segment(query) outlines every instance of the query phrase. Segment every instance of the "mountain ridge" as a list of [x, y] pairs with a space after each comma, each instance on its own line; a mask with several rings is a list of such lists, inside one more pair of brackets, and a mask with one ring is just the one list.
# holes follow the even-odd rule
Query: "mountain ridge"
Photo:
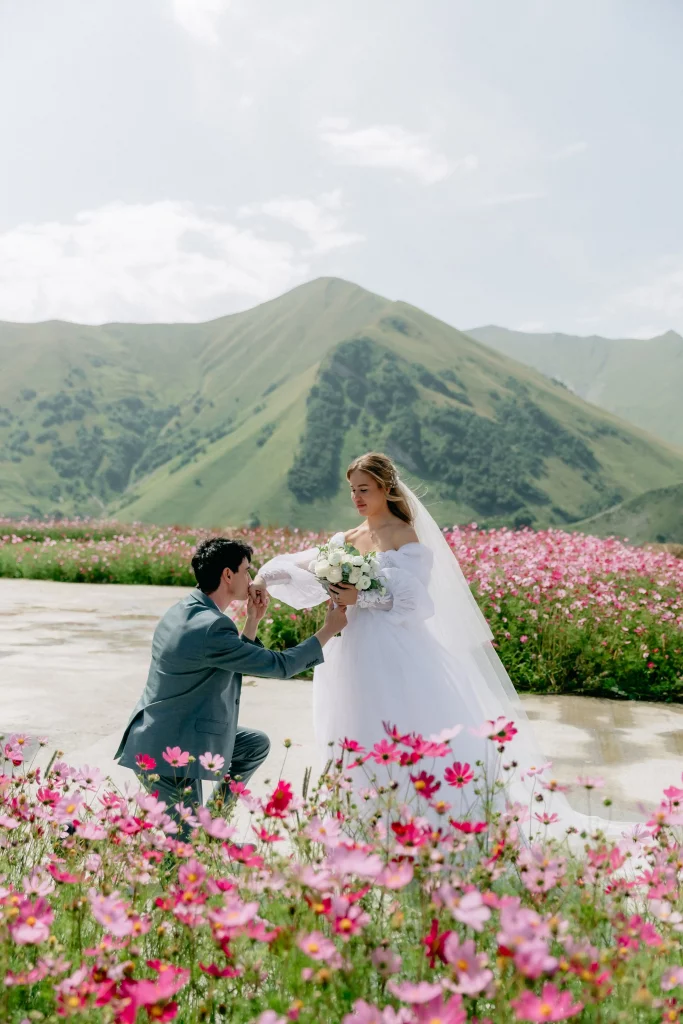
[[597, 335], [575, 336], [559, 332], [522, 332], [491, 325], [470, 329], [467, 334], [553, 379], [560, 380], [584, 399], [609, 411], [670, 443], [683, 446], [683, 418], [680, 414], [680, 396], [683, 392], [683, 337], [671, 329], [650, 339], [611, 339]]
[[416, 485], [428, 488], [442, 525], [475, 518], [484, 522], [575, 523], [637, 493], [683, 480], [683, 452], [585, 402], [548, 378], [408, 303], [390, 300], [337, 278], [319, 278], [246, 311], [195, 324], [139, 324], [77, 325], [62, 321], [20, 325], [0, 323], [0, 358], [7, 369], [0, 379], [0, 514], [107, 513], [126, 519], [211, 526], [257, 522], [326, 529], [349, 517], [343, 473], [347, 460], [360, 451], [382, 446]]

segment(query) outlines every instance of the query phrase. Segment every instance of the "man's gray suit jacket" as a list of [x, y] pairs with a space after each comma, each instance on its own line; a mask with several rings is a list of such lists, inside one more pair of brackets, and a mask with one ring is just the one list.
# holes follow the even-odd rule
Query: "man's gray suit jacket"
[[[157, 762], [156, 772], [163, 774], [215, 780], [215, 774], [202, 768], [198, 757], [207, 751], [224, 757], [226, 773], [231, 762], [237, 726], [243, 674], [282, 679], [290, 678], [324, 661], [321, 646], [316, 637], [311, 637], [295, 647], [282, 651], [269, 651], [257, 640], [252, 641], [240, 635], [234, 622], [220, 610], [207, 595], [196, 589], [167, 612], [156, 627], [152, 647], [152, 660], [146, 685], [129, 721], [115, 757], [121, 765], [135, 769], [137, 754], [150, 754]], [[198, 759], [184, 768], [174, 769], [163, 760], [162, 753], [169, 746], [178, 746]]]

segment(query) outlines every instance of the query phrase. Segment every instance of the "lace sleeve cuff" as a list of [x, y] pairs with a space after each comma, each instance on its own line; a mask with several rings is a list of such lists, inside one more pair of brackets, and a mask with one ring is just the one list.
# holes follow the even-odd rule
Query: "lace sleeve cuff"
[[369, 609], [387, 611], [391, 610], [393, 606], [393, 598], [391, 594], [385, 593], [375, 589], [358, 592], [357, 607], [363, 609]]
[[267, 586], [278, 583], [289, 583], [292, 579], [292, 574], [287, 570], [283, 568], [263, 568], [257, 573]]

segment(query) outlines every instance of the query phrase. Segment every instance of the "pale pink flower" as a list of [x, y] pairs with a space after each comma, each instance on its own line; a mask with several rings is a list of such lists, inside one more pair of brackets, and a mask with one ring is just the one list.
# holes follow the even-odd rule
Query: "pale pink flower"
[[40, 896], [35, 902], [25, 899], [19, 904], [19, 913], [10, 926], [10, 933], [12, 938], [17, 945], [37, 945], [47, 940], [50, 933], [50, 926], [54, 919], [54, 913], [51, 906]]
[[467, 925], [477, 932], [481, 932], [485, 923], [489, 920], [491, 913], [480, 892], [474, 890], [464, 894], [452, 909], [453, 916], [463, 924]]
[[444, 943], [443, 954], [448, 963], [452, 965], [457, 980], [456, 991], [463, 994], [472, 996], [480, 993], [488, 987], [493, 979], [492, 971], [487, 968], [488, 959], [485, 953], [478, 953], [474, 941], [470, 939], [461, 942], [457, 932], [450, 932]]
[[86, 789], [92, 791], [96, 791], [100, 786], [104, 779], [103, 773], [99, 768], [83, 765], [77, 772], [74, 777], [75, 782]]
[[311, 818], [304, 832], [305, 836], [312, 841], [321, 843], [327, 847], [331, 848], [339, 844], [339, 838], [341, 834], [341, 826], [340, 822], [333, 818], [328, 818], [323, 821], [317, 815]]
[[662, 976], [661, 981], [661, 988], [665, 991], [669, 991], [674, 988], [683, 985], [683, 967], [671, 967], [666, 970]]
[[397, 998], [401, 1001], [408, 1003], [414, 1006], [428, 1003], [441, 996], [442, 990], [440, 984], [430, 983], [425, 981], [416, 983], [408, 981], [400, 982], [390, 980], [387, 985], [388, 990]]
[[254, 1024], [288, 1024], [287, 1019], [272, 1010], [267, 1010], [262, 1013], [259, 1016], [254, 1022]]
[[207, 752], [199, 756], [199, 764], [206, 770], [218, 774], [225, 765], [225, 758], [219, 754], [214, 754]]
[[462, 1004], [462, 999], [460, 995], [456, 994], [447, 999], [441, 995], [426, 1004], [418, 1005], [413, 1007], [415, 1024], [433, 1024], [437, 1022], [441, 1024], [463, 1024], [467, 1019], [467, 1013]]
[[326, 961], [332, 959], [338, 953], [334, 942], [318, 931], [314, 931], [305, 936], [300, 937], [297, 942], [298, 947], [307, 955], [312, 959], [318, 961]]
[[403, 861], [392, 861], [386, 866], [376, 880], [377, 884], [391, 890], [398, 890], [403, 888], [413, 880], [414, 874], [414, 868], [410, 861], [405, 860]]
[[225, 819], [218, 817], [213, 819], [210, 812], [204, 805], [197, 808], [197, 817], [204, 831], [210, 836], [217, 839], [224, 840], [232, 837], [236, 834], [237, 829], [229, 824]]
[[578, 785], [587, 790], [600, 789], [604, 787], [604, 779], [600, 777], [578, 776], [576, 781]]
[[378, 947], [371, 953], [371, 962], [379, 974], [383, 977], [388, 977], [398, 972], [401, 968], [402, 960], [400, 956], [389, 949]]
[[517, 1020], [533, 1022], [531, 1024], [541, 1024], [565, 1020], [578, 1014], [583, 1008], [583, 1003], [573, 1003], [571, 992], [558, 990], [554, 984], [548, 982], [544, 984], [540, 997], [531, 991], [524, 991], [516, 1000], [512, 1000], [510, 1004], [514, 1010]]

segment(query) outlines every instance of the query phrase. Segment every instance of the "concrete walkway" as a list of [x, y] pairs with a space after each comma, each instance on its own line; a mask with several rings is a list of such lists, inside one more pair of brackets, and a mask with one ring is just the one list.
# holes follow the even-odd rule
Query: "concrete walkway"
[[[110, 761], [116, 745], [146, 679], [151, 635], [158, 618], [185, 592], [178, 588], [53, 583], [40, 581], [0, 579], [0, 733], [21, 732], [50, 737], [49, 751], [60, 748], [72, 764], [96, 764], [110, 771], [117, 784], [138, 786], [133, 774]], [[525, 709], [533, 721], [544, 753], [553, 761], [555, 777], [571, 784], [578, 774], [601, 775], [606, 781], [604, 793], [614, 799], [613, 818], [639, 819], [639, 803], [655, 804], [664, 786], [680, 783], [683, 764], [683, 707], [571, 697], [523, 696]], [[273, 740], [269, 761], [253, 781], [258, 792], [280, 775], [285, 757], [284, 738], [292, 739], [283, 773], [299, 789], [306, 767], [316, 764], [311, 725], [311, 684], [305, 680], [245, 680], [240, 721], [264, 729]], [[586, 808], [579, 791], [570, 798], [579, 809]]]

